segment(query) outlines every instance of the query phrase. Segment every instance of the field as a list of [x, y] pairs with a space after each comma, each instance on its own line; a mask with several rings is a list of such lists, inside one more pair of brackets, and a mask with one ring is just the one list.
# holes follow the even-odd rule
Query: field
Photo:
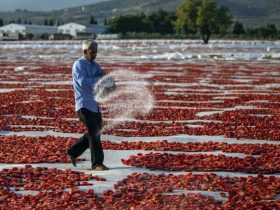
[[[199, 41], [149, 40], [99, 41], [99, 51], [97, 62], [108, 72], [119, 70], [135, 71], [141, 74], [147, 88], [154, 94], [155, 100], [154, 108], [148, 115], [127, 119], [111, 129], [107, 129], [102, 136], [103, 147], [105, 151], [105, 163], [111, 170], [100, 172], [90, 171], [90, 155], [88, 150], [79, 158], [77, 167], [73, 168], [65, 151], [86, 130], [79, 121], [74, 110], [74, 101], [71, 72], [71, 67], [74, 61], [81, 56], [81, 41], [54, 42], [0, 42], [0, 209], [7, 209], [191, 209], [280, 209], [280, 64], [280, 42], [232, 41], [213, 41], [208, 45], [202, 45]], [[114, 120], [110, 112], [106, 111], [106, 106], [102, 103], [104, 126]]]

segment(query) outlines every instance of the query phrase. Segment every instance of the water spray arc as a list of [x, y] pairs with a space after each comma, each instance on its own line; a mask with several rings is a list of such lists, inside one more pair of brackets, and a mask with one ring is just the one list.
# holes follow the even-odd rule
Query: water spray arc
[[[110, 117], [110, 119], [103, 128], [102, 132], [115, 128], [118, 125], [132, 119], [136, 117], [143, 116], [149, 114], [152, 110], [155, 102], [153, 93], [148, 89], [149, 82], [145, 81], [141, 74], [135, 71], [129, 70], [116, 70], [108, 74], [100, 80], [98, 82], [94, 88], [95, 96], [95, 100], [105, 106], [106, 111]], [[117, 88], [113, 92], [109, 93], [106, 89], [106, 87], [110, 86], [112, 82], [112, 78], [114, 78]]]

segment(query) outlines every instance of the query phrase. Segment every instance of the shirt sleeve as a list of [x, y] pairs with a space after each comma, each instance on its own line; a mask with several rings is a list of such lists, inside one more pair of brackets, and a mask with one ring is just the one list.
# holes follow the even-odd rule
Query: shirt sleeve
[[98, 75], [102, 77], [103, 76], [107, 73], [96, 63], [96, 64], [98, 71]]
[[96, 83], [100, 78], [101, 77], [89, 77], [86, 73], [85, 68], [84, 70], [81, 64], [82, 63], [76, 62], [73, 66], [73, 70], [72, 68], [73, 74], [73, 79], [82, 87], [91, 87], [95, 85]]

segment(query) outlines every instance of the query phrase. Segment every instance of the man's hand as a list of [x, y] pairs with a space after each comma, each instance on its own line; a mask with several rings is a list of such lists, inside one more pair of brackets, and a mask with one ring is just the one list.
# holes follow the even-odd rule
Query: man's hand
[[104, 78], [104, 88], [107, 93], [109, 93], [115, 90], [116, 86], [114, 78], [111, 76], [106, 76], [108, 77]]

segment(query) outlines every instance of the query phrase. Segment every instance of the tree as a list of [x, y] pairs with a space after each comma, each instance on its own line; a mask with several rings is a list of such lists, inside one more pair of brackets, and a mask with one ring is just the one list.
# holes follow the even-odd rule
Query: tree
[[243, 24], [238, 21], [237, 20], [234, 24], [232, 33], [238, 35], [244, 34], [245, 32], [243, 25]]
[[276, 24], [268, 24], [267, 26], [267, 30], [269, 34], [269, 37], [272, 38], [277, 38], [278, 31], [275, 25]]
[[147, 23], [151, 25], [151, 32], [153, 32], [163, 34], [169, 34], [174, 33], [173, 24], [176, 18], [175, 14], [172, 12], [167, 12], [161, 9], [157, 10], [159, 11], [154, 12], [145, 18], [147, 19]]
[[231, 24], [231, 17], [228, 13], [228, 10], [224, 7], [218, 7], [216, 1], [214, 0], [204, 0], [198, 10], [198, 14], [196, 22], [197, 27], [200, 33], [205, 44], [207, 44], [209, 40], [211, 35], [214, 33], [220, 33], [218, 32], [224, 33], [226, 30]]
[[46, 25], [53, 26], [54, 24], [54, 20], [52, 19], [45, 19], [44, 21], [44, 25]]
[[28, 40], [32, 40], [34, 36], [32, 33], [27, 33], [26, 36], [27, 41]]
[[132, 15], [125, 15], [117, 17], [110, 19], [108, 23], [109, 27], [109, 31], [115, 33], [120, 33], [125, 34], [128, 32], [142, 33], [140, 32], [149, 33], [170, 34], [174, 33], [173, 24], [174, 20], [175, 22], [176, 17], [174, 12], [167, 12], [163, 10], [159, 10], [154, 12], [149, 15], [146, 15], [143, 13]]
[[49, 34], [47, 33], [45, 33], [41, 35], [40, 38], [40, 39], [44, 40], [48, 40], [49, 38]]
[[4, 25], [3, 19], [0, 19], [0, 27]]
[[91, 15], [90, 20], [89, 24], [90, 23], [91, 24], [95, 24], [96, 26], [97, 22], [94, 17], [94, 16]]
[[49, 19], [49, 24], [47, 25], [52, 26], [54, 25], [54, 20], [53, 19]]
[[268, 38], [276, 38], [277, 36], [277, 29], [275, 25], [273, 24], [269, 24], [265, 27], [262, 27], [255, 29], [256, 31], [255, 33], [257, 34], [257, 38], [267, 39]]
[[132, 14], [111, 18], [108, 23], [110, 27], [109, 26], [109, 31], [115, 33], [120, 33], [125, 34], [128, 32], [150, 32], [151, 27], [147, 20], [146, 16], [142, 13], [141, 14], [131, 15]]
[[176, 30], [180, 33], [187, 33], [185, 34], [192, 33], [196, 33], [196, 22], [198, 13], [198, 9], [202, 2], [201, 0], [186, 0], [181, 4], [179, 5], [176, 11], [176, 16], [177, 18], [174, 24]]
[[232, 22], [231, 17], [227, 8], [222, 6], [223, 7], [218, 7], [215, 0], [184, 0], [183, 3], [179, 5], [176, 11], [177, 20], [175, 22], [175, 27], [179, 33], [200, 33], [203, 40], [206, 45], [210, 38], [213, 33], [225, 33]]
[[228, 32], [228, 28], [232, 25], [233, 21], [232, 23], [232, 15], [230, 13], [228, 8], [224, 6], [222, 6], [218, 8], [217, 13], [217, 17], [218, 17], [217, 21], [219, 29], [218, 28], [218, 33], [222, 34], [226, 34]]
[[21, 24], [21, 19], [19, 17], [17, 23], [20, 24]]
[[56, 25], [58, 26], [62, 25], [62, 21], [59, 19], [57, 19], [57, 21]]

